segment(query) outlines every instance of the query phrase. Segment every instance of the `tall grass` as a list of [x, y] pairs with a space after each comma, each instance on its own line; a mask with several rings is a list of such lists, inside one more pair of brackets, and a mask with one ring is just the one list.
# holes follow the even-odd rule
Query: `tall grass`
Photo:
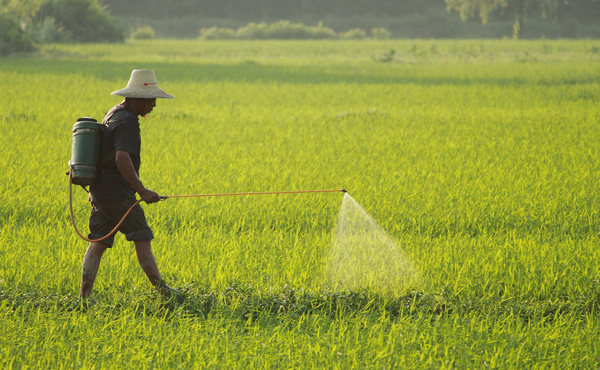
[[[599, 228], [600, 137], [597, 128], [600, 66], [597, 41], [497, 41], [189, 42], [183, 41], [130, 41], [123, 45], [52, 45], [44, 48], [39, 58], [0, 59], [1, 112], [0, 181], [0, 362], [4, 366], [193, 366], [376, 367], [422, 366], [499, 367], [523, 366], [598, 367]], [[153, 293], [135, 259], [133, 248], [121, 236], [103, 259], [93, 301], [84, 306], [76, 299], [81, 261], [86, 245], [73, 234], [68, 220], [66, 163], [69, 159], [72, 123], [82, 114], [100, 118], [118, 100], [108, 93], [124, 86], [132, 68], [154, 68], [162, 88], [176, 96], [174, 101], [160, 101], [149, 119], [141, 119], [143, 144], [141, 176], [147, 186], [163, 194], [255, 191], [344, 187], [402, 249], [421, 274], [423, 284], [388, 295], [370, 291], [348, 291], [330, 286], [324, 275], [342, 197], [338, 194], [170, 200], [144, 207], [156, 237], [153, 247], [166, 280], [188, 293], [182, 304], [163, 302]], [[85, 227], [89, 210], [84, 191], [77, 191], [75, 206], [79, 226]], [[377, 56], [395, 49], [390, 62], [379, 62]]]

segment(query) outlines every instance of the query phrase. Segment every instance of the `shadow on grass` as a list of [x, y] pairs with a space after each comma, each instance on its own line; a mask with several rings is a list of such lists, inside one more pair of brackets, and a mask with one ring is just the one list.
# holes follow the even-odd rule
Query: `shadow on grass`
[[62, 294], [55, 292], [30, 291], [32, 292], [0, 290], [0, 304], [16, 314], [35, 311], [62, 312], [95, 310], [109, 314], [133, 313], [137, 316], [180, 317], [196, 317], [201, 319], [215, 316], [244, 321], [262, 319], [294, 318], [306, 315], [323, 315], [335, 318], [360, 316], [377, 318], [384, 314], [392, 319], [419, 316], [429, 316], [433, 319], [452, 314], [468, 315], [473, 313], [501, 317], [516, 316], [527, 322], [551, 322], [559, 316], [568, 314], [582, 316], [600, 314], [600, 283], [596, 281], [589, 295], [575, 298], [557, 297], [542, 299], [521, 299], [493, 296], [463, 296], [444, 291], [435, 293], [409, 292], [396, 296], [389, 296], [367, 291], [358, 292], [325, 290], [311, 292], [286, 286], [277, 291], [263, 292], [249, 285], [232, 284], [221, 290], [192, 285], [185, 287], [182, 299], [166, 300], [153, 291], [101, 293], [88, 300], [81, 300], [74, 294]]

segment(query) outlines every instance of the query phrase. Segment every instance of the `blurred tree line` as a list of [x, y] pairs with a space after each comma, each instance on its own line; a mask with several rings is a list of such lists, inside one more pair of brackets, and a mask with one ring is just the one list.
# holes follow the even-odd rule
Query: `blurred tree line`
[[[285, 20], [308, 23], [308, 27], [318, 24], [330, 27], [334, 32], [360, 34], [366, 30], [377, 28], [391, 33], [391, 37], [418, 38], [505, 37], [509, 35], [531, 37], [600, 37], [600, 0], [73, 0], [72, 0], [0, 0], [0, 54], [32, 50], [37, 42], [121, 42], [127, 33], [138, 31], [139, 36], [154, 37], [154, 30], [159, 37], [198, 37], [203, 29], [218, 27], [243, 27], [253, 22], [274, 22]], [[481, 21], [469, 20], [476, 17]]]
[[[289, 20], [314, 25], [320, 22], [338, 32], [343, 32], [354, 28], [371, 29], [375, 27], [384, 27], [392, 32], [392, 37], [414, 38], [483, 37], [506, 37], [515, 34], [515, 24], [520, 25], [519, 36], [530, 37], [600, 37], [600, 0], [374, 0], [157, 0], [98, 0], [126, 26], [146, 26], [150, 20], [158, 35], [172, 37], [197, 37], [199, 29], [213, 27], [241, 27], [251, 22], [275, 22], [281, 20]], [[468, 20], [472, 18], [480, 18], [480, 20]]]
[[522, 32], [523, 27], [527, 22], [529, 18], [541, 18], [547, 20], [554, 20], [569, 17], [584, 21], [596, 22], [600, 21], [600, 0], [483, 0], [445, 0], [448, 11], [453, 10], [459, 12], [462, 19], [465, 20], [470, 18], [477, 17], [485, 24], [490, 17], [503, 19], [510, 18], [514, 18], [513, 33], [513, 37], [518, 38]]
[[35, 49], [35, 43], [54, 42], [113, 42], [124, 41], [124, 32], [110, 16], [106, 8], [101, 5], [97, 0], [0, 0], [0, 55], [21, 51], [30, 51]]
[[[422, 13], [431, 8], [445, 7], [444, 0], [286, 0], [120, 0], [101, 0], [101, 3], [106, 4], [113, 14], [135, 14], [153, 17], [166, 18], [186, 16], [192, 14], [206, 18], [233, 18], [251, 21], [266, 19], [294, 19], [309, 16], [316, 19], [328, 15], [344, 16], [369, 15], [397, 16]], [[564, 16], [569, 16], [581, 19], [600, 20], [600, 0], [570, 0], [566, 1], [552, 0], [446, 0], [449, 9], [459, 10], [462, 15], [477, 13], [484, 17], [513, 17], [510, 13], [519, 13], [524, 7], [530, 9], [540, 7], [544, 12]]]
[[121, 12], [131, 14], [136, 13], [154, 17], [174, 17], [195, 14], [203, 17], [226, 18], [232, 18], [253, 21], [267, 19], [293, 19], [307, 16], [318, 17], [325, 15], [352, 16], [367, 14], [400, 14], [410, 12], [421, 12], [429, 6], [442, 4], [442, 0], [407, 0], [403, 1], [393, 0], [253, 0], [130, 0], [126, 1], [116, 0], [100, 0], [114, 12]]

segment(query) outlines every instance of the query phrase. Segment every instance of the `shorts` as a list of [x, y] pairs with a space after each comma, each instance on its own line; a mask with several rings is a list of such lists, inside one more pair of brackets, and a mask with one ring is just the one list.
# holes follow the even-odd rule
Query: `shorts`
[[[93, 239], [97, 239], [106, 235], [112, 230], [135, 201], [135, 197], [129, 199], [113, 203], [93, 204], [90, 216], [89, 225], [90, 232], [88, 238]], [[141, 206], [137, 204], [118, 229], [119, 232], [123, 233], [128, 241], [143, 241], [154, 239], [153, 233], [147, 223], [144, 212]], [[113, 246], [115, 234], [101, 242], [109, 247]]]

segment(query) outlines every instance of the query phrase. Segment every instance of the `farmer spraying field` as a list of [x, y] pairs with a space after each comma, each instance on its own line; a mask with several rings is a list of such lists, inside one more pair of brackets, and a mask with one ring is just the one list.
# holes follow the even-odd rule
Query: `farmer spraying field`
[[[107, 114], [102, 122], [104, 126], [100, 156], [102, 160], [98, 169], [98, 178], [90, 187], [90, 200], [92, 207], [89, 223], [90, 231], [89, 238], [95, 240], [105, 237], [118, 223], [131, 206], [136, 202], [136, 192], [145, 203], [154, 203], [160, 201], [160, 196], [155, 192], [145, 187], [139, 177], [141, 140], [138, 116], [144, 116], [151, 112], [156, 105], [156, 98], [174, 98], [159, 87], [154, 72], [150, 70], [133, 70], [129, 81], [126, 87], [110, 94], [125, 97], [124, 101], [112, 108]], [[177, 292], [165, 283], [160, 274], [155, 257], [151, 249], [152, 231], [148, 225], [143, 210], [137, 203], [117, 229], [125, 235], [127, 240], [134, 242], [139, 263], [151, 283], [165, 296], [170, 296]], [[106, 249], [112, 247], [114, 240], [114, 234], [99, 241], [91, 241], [83, 259], [80, 297], [85, 298], [91, 294], [102, 256]]]
[[[174, 98], [159, 88], [153, 70], [134, 70], [126, 88], [116, 91], [111, 94], [125, 97], [124, 101], [112, 108], [105, 117], [101, 125], [90, 117], [81, 118], [74, 124], [72, 159], [69, 164], [71, 219], [77, 234], [90, 243], [83, 262], [80, 296], [84, 298], [90, 296], [103, 253], [113, 245], [115, 232], [120, 231], [130, 241], [134, 242], [139, 263], [150, 281], [162, 295], [168, 298], [181, 296], [178, 291], [168, 286], [162, 278], [151, 248], [152, 233], [139, 202], [153, 203], [170, 198], [290, 194], [346, 192], [329, 262], [327, 278], [333, 285], [348, 289], [368, 288], [382, 290], [400, 290], [414, 281], [411, 267], [397, 247], [344, 189], [276, 191], [175, 195], [161, 195], [145, 187], [139, 177], [141, 137], [138, 117], [150, 113], [155, 106], [156, 98]], [[72, 184], [90, 185], [89, 197], [92, 207], [89, 223], [90, 232], [87, 238], [82, 235], [75, 225], [72, 206]], [[141, 200], [136, 200], [136, 193], [140, 196]]]

